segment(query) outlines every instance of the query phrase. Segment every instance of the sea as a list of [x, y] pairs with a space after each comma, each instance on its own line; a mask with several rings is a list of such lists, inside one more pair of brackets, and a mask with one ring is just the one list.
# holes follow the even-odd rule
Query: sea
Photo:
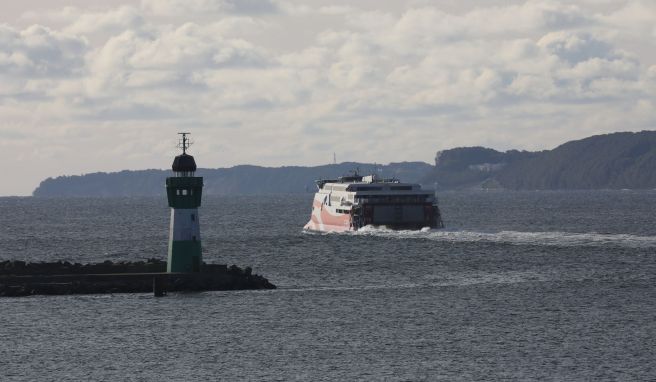
[[[0, 381], [524, 381], [643, 381], [656, 380], [656, 191], [560, 191], [506, 192], [463, 191], [438, 194], [446, 230], [399, 231], [367, 228], [356, 233], [321, 234], [302, 231], [310, 215], [312, 194], [265, 196], [205, 196], [199, 212], [204, 261], [249, 266], [278, 286], [277, 290], [176, 293], [158, 299], [149, 294], [0, 297]], [[87, 262], [165, 259], [170, 211], [163, 197], [140, 198], [0, 198], [0, 260]]]

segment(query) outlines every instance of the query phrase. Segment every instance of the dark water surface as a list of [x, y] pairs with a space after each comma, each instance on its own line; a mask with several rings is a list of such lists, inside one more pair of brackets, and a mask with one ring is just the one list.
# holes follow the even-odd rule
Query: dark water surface
[[[311, 195], [252, 197], [206, 197], [200, 212], [205, 261], [251, 266], [279, 287], [276, 291], [216, 292], [171, 295], [157, 300], [149, 294], [0, 298], [0, 380], [141, 380], [283, 380], [650, 380], [656, 378], [656, 192], [600, 191], [596, 192], [482, 192], [442, 193], [440, 202], [447, 230], [422, 232], [367, 230], [354, 234], [307, 234], [300, 230], [309, 217]], [[59, 260], [86, 262], [165, 258], [169, 215], [165, 200], [157, 198], [91, 199], [0, 198], [0, 259]]]

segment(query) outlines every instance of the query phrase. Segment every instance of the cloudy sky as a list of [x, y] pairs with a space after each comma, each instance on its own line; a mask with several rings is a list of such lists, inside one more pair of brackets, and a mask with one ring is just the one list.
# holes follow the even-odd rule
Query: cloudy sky
[[479, 0], [412, 1], [178, 0], [20, 0], [0, 4], [0, 143], [4, 175], [0, 195], [28, 195], [45, 177], [127, 169], [167, 168], [175, 154], [176, 131], [191, 131], [196, 141], [192, 151], [201, 167], [224, 167], [244, 163], [271, 166], [331, 163], [334, 151], [339, 161], [389, 162], [411, 160], [432, 161], [436, 151], [453, 147], [481, 145], [499, 149], [548, 150], [566, 141], [606, 132], [654, 129], [656, 123], [656, 0], [509, 1]]

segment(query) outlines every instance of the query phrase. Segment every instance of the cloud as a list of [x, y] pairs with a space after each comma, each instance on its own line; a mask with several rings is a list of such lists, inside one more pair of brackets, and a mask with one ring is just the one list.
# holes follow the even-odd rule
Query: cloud
[[142, 0], [141, 5], [144, 10], [155, 15], [179, 17], [180, 15], [217, 14], [245, 14], [254, 15], [274, 13], [278, 10], [277, 6], [272, 2], [267, 0]]
[[613, 51], [611, 44], [600, 40], [587, 33], [576, 33], [561, 31], [549, 33], [544, 36], [538, 41], [538, 45], [550, 53], [556, 56], [560, 59], [568, 62], [573, 65], [592, 59], [597, 58], [615, 59], [620, 57]]
[[224, 38], [221, 32], [225, 26], [219, 24], [201, 25], [187, 23], [175, 28], [166, 28], [154, 33], [139, 31], [127, 31], [119, 35], [111, 37], [102, 47], [88, 57], [89, 76], [84, 80], [88, 95], [92, 97], [103, 97], [129, 93], [134, 95], [137, 100], [145, 95], [152, 96], [151, 92], [158, 93], [160, 98], [169, 93], [179, 95], [181, 91], [206, 91], [213, 86], [212, 79], [219, 72], [237, 68], [241, 69], [263, 67], [271, 64], [266, 51], [245, 40]]
[[79, 9], [66, 9], [65, 12], [71, 19], [71, 24], [64, 29], [67, 33], [74, 34], [86, 34], [102, 32], [109, 33], [113, 33], [120, 32], [127, 29], [139, 29], [145, 22], [143, 16], [137, 8], [130, 6], [120, 6], [119, 8], [101, 12], [85, 12]]
[[625, 5], [614, 11], [608, 14], [603, 14], [599, 16], [600, 20], [606, 23], [611, 24], [622, 29], [636, 31], [647, 31], [649, 32], [654, 31], [654, 14], [656, 14], [656, 4], [652, 1], [633, 0], [625, 3]]
[[51, 30], [45, 26], [34, 25], [21, 31], [6, 25], [0, 25], [0, 66], [3, 76], [54, 77], [69, 76], [79, 72], [84, 66], [84, 55], [87, 50], [87, 41], [83, 38]]
[[[652, 101], [656, 95], [656, 58], [652, 57], [654, 15], [651, 2], [628, 2], [597, 8], [590, 3], [531, 0], [511, 4], [479, 2], [449, 7], [425, 1], [422, 6], [373, 2], [352, 7], [330, 2], [275, 1], [145, 0], [138, 6], [54, 9], [51, 13], [35, 12], [23, 20], [49, 26], [0, 26], [0, 108], [5, 124], [1, 131], [20, 133], [20, 145], [38, 160], [59, 163], [70, 172], [155, 166], [170, 155], [163, 137], [184, 127], [197, 135], [204, 162], [211, 167], [247, 163], [270, 165], [323, 163], [336, 150], [343, 159], [376, 161], [431, 160], [435, 150], [461, 145], [491, 145], [497, 148], [542, 149], [591, 134], [616, 130], [653, 128], [656, 117]], [[129, 162], [122, 159], [123, 140], [159, 142]], [[88, 164], [61, 158], [67, 146], [77, 139], [84, 142]]]

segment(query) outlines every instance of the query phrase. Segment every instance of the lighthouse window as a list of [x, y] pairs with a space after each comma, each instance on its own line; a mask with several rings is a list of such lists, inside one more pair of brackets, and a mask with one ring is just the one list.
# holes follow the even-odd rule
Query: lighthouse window
[[176, 195], [180, 195], [180, 191], [178, 188], [176, 191]]
[[191, 214], [191, 221], [195, 221], [195, 214]]
[[185, 196], [187, 195], [187, 189], [183, 189], [182, 191], [182, 195]]

